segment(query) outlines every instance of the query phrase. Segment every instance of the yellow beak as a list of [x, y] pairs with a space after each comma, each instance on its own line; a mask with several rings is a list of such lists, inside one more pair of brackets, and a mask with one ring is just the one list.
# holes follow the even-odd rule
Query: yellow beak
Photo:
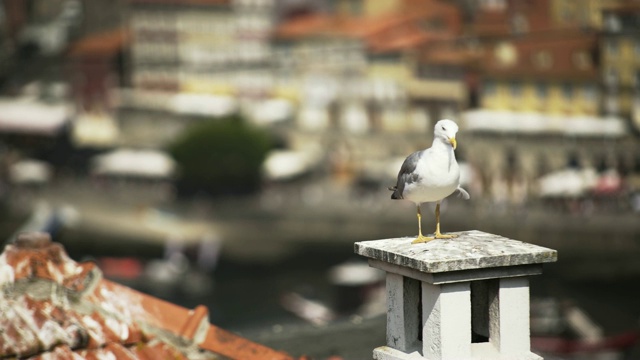
[[453, 137], [449, 139], [449, 141], [455, 151], [456, 147], [457, 149], [457, 142], [455, 138], [456, 137]]

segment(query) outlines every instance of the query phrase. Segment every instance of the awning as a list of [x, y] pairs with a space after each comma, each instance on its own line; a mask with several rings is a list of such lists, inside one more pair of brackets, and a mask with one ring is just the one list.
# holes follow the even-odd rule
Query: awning
[[92, 173], [96, 175], [125, 176], [160, 179], [164, 179], [172, 177], [175, 171], [175, 161], [168, 155], [160, 151], [146, 150], [121, 149], [102, 155], [96, 156], [93, 161]]
[[314, 166], [318, 165], [321, 159], [321, 152], [316, 148], [312, 147], [303, 151], [285, 150], [274, 150], [269, 153], [263, 164], [262, 170], [266, 179], [274, 181], [279, 181], [291, 179], [310, 171]]
[[534, 112], [516, 112], [481, 109], [479, 110], [472, 110], [464, 112], [462, 117], [463, 121], [461, 127], [469, 131], [526, 134], [554, 134], [580, 136], [599, 136], [618, 137], [626, 135], [628, 132], [623, 119], [611, 116], [604, 117], [588, 116], [552, 115]]
[[0, 98], [0, 132], [9, 133], [24, 133], [51, 136], [55, 135], [69, 119], [71, 113], [70, 108], [67, 104], [49, 104], [37, 101], [30, 98]]
[[12, 164], [9, 168], [9, 179], [14, 184], [38, 184], [47, 183], [51, 177], [51, 166], [45, 162], [31, 159], [25, 159]]
[[538, 180], [539, 194], [542, 197], [572, 197], [581, 196], [595, 187], [598, 181], [598, 175], [593, 168], [577, 169], [568, 168], [553, 172], [545, 175]]

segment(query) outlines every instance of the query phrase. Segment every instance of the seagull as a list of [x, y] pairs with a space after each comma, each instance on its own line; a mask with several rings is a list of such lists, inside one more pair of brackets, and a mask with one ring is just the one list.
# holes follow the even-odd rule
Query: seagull
[[[457, 146], [456, 136], [458, 127], [456, 123], [448, 119], [443, 119], [436, 123], [434, 129], [434, 138], [431, 148], [415, 152], [407, 157], [403, 163], [397, 177], [397, 185], [389, 188], [393, 193], [390, 198], [396, 200], [405, 199], [416, 203], [419, 229], [419, 234], [412, 244], [427, 242], [436, 239], [442, 239], [455, 238], [455, 235], [445, 235], [440, 232], [440, 201], [457, 191], [463, 199], [468, 200], [471, 196], [459, 185], [460, 172], [454, 152]], [[433, 237], [423, 236], [421, 228], [421, 204], [427, 202], [436, 202], [436, 230]]]

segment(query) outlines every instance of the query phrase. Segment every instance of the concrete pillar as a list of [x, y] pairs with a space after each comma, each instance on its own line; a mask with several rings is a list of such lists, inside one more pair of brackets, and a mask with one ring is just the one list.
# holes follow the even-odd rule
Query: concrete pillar
[[388, 304], [387, 327], [387, 345], [374, 349], [373, 358], [379, 360], [445, 360], [460, 359], [525, 360], [542, 358], [530, 351], [529, 316], [529, 284], [527, 276], [541, 274], [543, 263], [557, 261], [557, 251], [478, 231], [459, 232], [456, 239], [437, 240], [422, 244], [411, 244], [412, 238], [401, 238], [359, 242], [355, 244], [355, 252], [369, 258], [369, 265], [387, 271], [387, 296]]
[[437, 285], [433, 285], [423, 281], [422, 286], [422, 314], [424, 327], [422, 332], [423, 336], [423, 356], [428, 359], [466, 359], [471, 357], [471, 321], [470, 282], [465, 282]]
[[388, 303], [387, 330], [387, 344], [399, 350], [406, 352], [417, 350], [420, 345], [419, 336], [420, 319], [417, 313], [420, 299], [420, 282], [414, 279], [391, 273], [387, 273], [386, 282], [386, 287]]
[[499, 286], [498, 291], [491, 300], [489, 312], [489, 324], [490, 340], [493, 346], [498, 350], [500, 354], [511, 355], [515, 355], [530, 351], [529, 312], [529, 280], [525, 277], [517, 277], [513, 278], [504, 278], [499, 280]]

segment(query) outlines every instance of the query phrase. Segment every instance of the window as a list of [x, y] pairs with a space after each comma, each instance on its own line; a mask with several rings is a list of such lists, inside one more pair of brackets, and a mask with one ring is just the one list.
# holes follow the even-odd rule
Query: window
[[614, 95], [608, 95], [605, 101], [605, 106], [606, 112], [610, 115], [616, 115], [618, 114], [619, 106], [617, 97]]
[[512, 32], [515, 34], [522, 34], [528, 32], [529, 27], [528, 24], [527, 18], [522, 14], [515, 14], [512, 19]]
[[489, 80], [485, 80], [483, 84], [483, 93], [486, 95], [495, 95], [496, 93], [496, 85], [494, 81]]
[[533, 59], [534, 65], [539, 68], [543, 69], [547, 69], [551, 67], [553, 63], [552, 54], [548, 51], [539, 51], [534, 54]]
[[591, 68], [592, 64], [592, 62], [588, 52], [586, 51], [578, 51], [573, 54], [573, 60], [574, 64], [577, 68], [581, 70], [585, 70]]
[[606, 42], [606, 46], [608, 54], [613, 55], [617, 55], [618, 51], [618, 42], [615, 40], [609, 40]]
[[597, 91], [596, 86], [591, 84], [588, 84], [583, 87], [583, 91], [584, 97], [587, 101], [596, 101], [597, 99]]
[[516, 97], [520, 97], [522, 94], [522, 83], [518, 81], [512, 81], [510, 85], [510, 91], [512, 96], [518, 98]]
[[612, 67], [608, 67], [606, 71], [604, 76], [604, 80], [605, 84], [610, 85], [617, 85], [618, 81], [618, 73], [616, 69]]
[[605, 26], [606, 30], [613, 32], [619, 32], [621, 29], [621, 22], [618, 16], [617, 16], [613, 14], [608, 14], [605, 18]]
[[573, 96], [573, 86], [569, 83], [563, 83], [562, 86], [562, 93], [564, 97], [566, 100], [570, 100]]
[[503, 66], [510, 66], [515, 65], [518, 59], [518, 54], [516, 49], [514, 45], [508, 42], [501, 42], [495, 47], [494, 51], [494, 55], [499, 62]]
[[548, 94], [548, 89], [547, 84], [546, 84], [542, 82], [537, 82], [535, 88], [536, 94], [539, 99], [546, 99], [546, 98]]

